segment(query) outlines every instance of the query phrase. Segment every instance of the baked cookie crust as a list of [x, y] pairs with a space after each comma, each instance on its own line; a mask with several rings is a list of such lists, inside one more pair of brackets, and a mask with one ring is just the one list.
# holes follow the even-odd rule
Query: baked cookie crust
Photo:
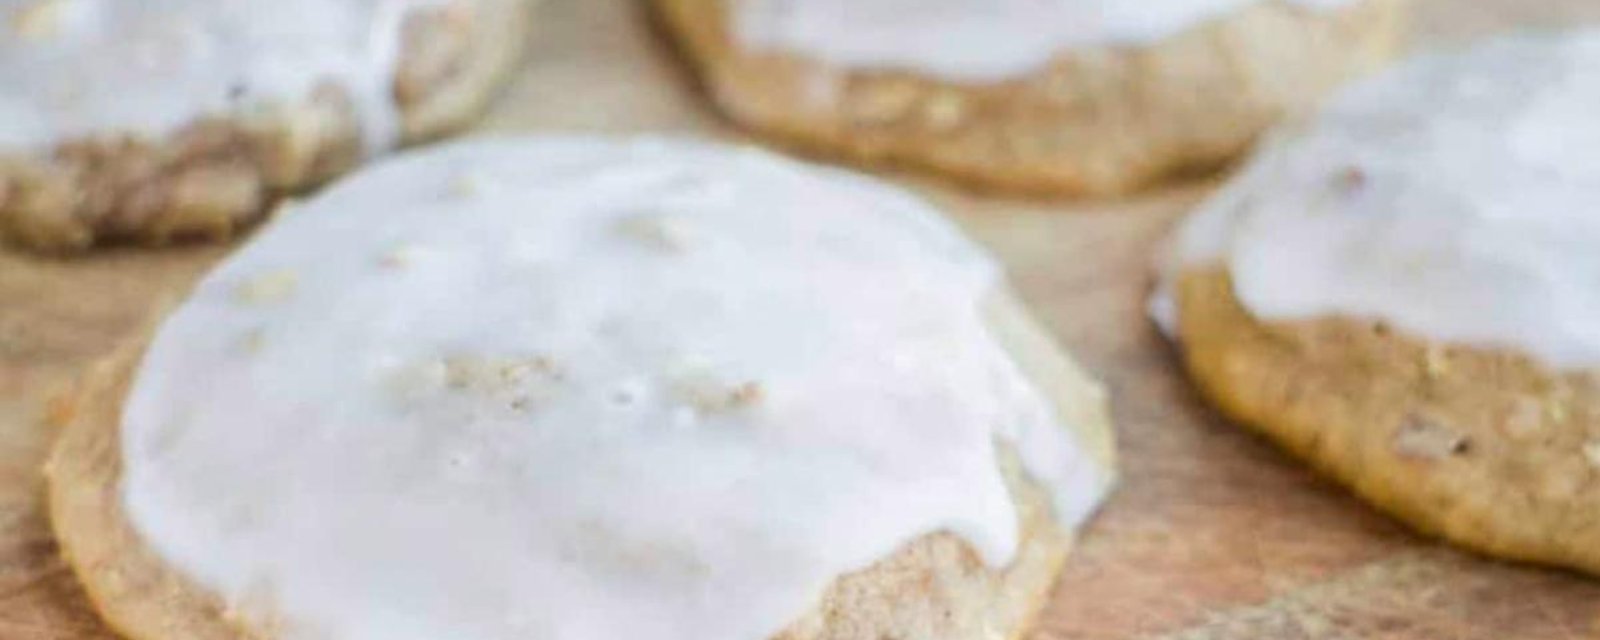
[[1442, 344], [1399, 332], [1379, 322], [1342, 318], [1266, 323], [1254, 319], [1238, 302], [1224, 267], [1194, 268], [1183, 274], [1177, 288], [1182, 349], [1189, 373], [1205, 396], [1227, 416], [1265, 436], [1347, 486], [1372, 503], [1422, 531], [1491, 555], [1600, 573], [1600, 372], [1558, 372], [1512, 351]]
[[[120, 411], [144, 348], [142, 341], [119, 350], [91, 371], [65, 412], [65, 425], [47, 466], [51, 519], [65, 558], [85, 586], [94, 606], [114, 629], [132, 640], [266, 640], [278, 637], [282, 629], [231, 610], [170, 567], [145, 544], [121, 511]], [[999, 570], [989, 569], [965, 540], [943, 531], [920, 537], [871, 567], [837, 579], [816, 606], [771, 640], [878, 640], [882, 638], [986, 638], [1001, 630], [1005, 638], [1019, 638], [1029, 629], [1046, 600], [1075, 536], [1053, 518], [1046, 491], [1029, 480], [1008, 447], [1003, 447], [1001, 464], [1019, 512], [1021, 540], [1012, 565]], [[1063, 355], [1008, 294], [989, 306], [990, 326], [1027, 375], [1050, 394], [1060, 414], [1094, 458], [1108, 473], [1114, 464], [1108, 411], [1103, 391]]]
[[1096, 47], [1060, 53], [1045, 69], [1013, 80], [980, 86], [945, 82], [905, 72], [837, 68], [786, 53], [742, 51], [729, 31], [730, 0], [651, 0], [657, 16], [701, 74], [708, 95], [732, 121], [797, 148], [865, 164], [902, 166], [935, 172], [976, 186], [1015, 192], [1093, 196], [1121, 195], [1177, 173], [1214, 167], [1242, 153], [1262, 131], [1287, 113], [1303, 110], [1346, 81], [1381, 66], [1397, 52], [1407, 0], [1360, 0], [1345, 8], [1320, 13], [1266, 1], [1148, 47]]
[[[61, 142], [43, 155], [0, 149], [0, 239], [39, 250], [58, 252], [80, 250], [106, 241], [157, 244], [192, 238], [225, 239], [265, 215], [282, 197], [312, 188], [358, 165], [362, 159], [359, 124], [346, 88], [325, 83], [301, 101], [275, 103], [235, 114], [202, 117], [163, 138], [148, 138], [114, 132]], [[415, 11], [405, 21], [392, 89], [400, 119], [400, 141], [404, 144], [425, 141], [461, 129], [480, 114], [519, 59], [536, 0], [452, 0], [445, 4]]]

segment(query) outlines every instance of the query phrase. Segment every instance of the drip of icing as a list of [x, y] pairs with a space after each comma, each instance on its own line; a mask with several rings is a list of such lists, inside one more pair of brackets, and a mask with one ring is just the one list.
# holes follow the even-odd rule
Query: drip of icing
[[805, 167], [770, 155], [681, 142], [549, 138], [465, 142], [396, 158], [346, 180], [274, 223], [207, 278], [160, 329], [143, 361], [123, 414], [124, 506], [130, 520], [162, 558], [248, 616], [271, 616], [298, 636], [344, 640], [469, 638], [767, 638], [807, 610], [834, 577], [867, 566], [920, 535], [947, 529], [967, 538], [991, 566], [1009, 563], [1018, 544], [1017, 516], [996, 460], [996, 439], [1012, 442], [1069, 527], [1089, 515], [1110, 481], [986, 328], [980, 307], [1001, 276], [990, 260], [919, 200], [861, 177]]
[[753, 50], [781, 50], [848, 67], [888, 67], [922, 72], [957, 81], [981, 82], [1003, 80], [1033, 72], [1063, 51], [1086, 46], [1150, 44], [1256, 2], [1275, 1], [1315, 10], [1331, 10], [1354, 0], [828, 0], [734, 0], [731, 31], [742, 45]]
[[269, 103], [301, 101], [322, 81], [334, 82], [350, 93], [363, 129], [364, 143], [371, 151], [391, 146], [398, 137], [398, 116], [391, 91], [404, 16], [418, 7], [437, 4], [442, 0], [0, 0], [0, 119], [0, 148], [41, 149], [65, 140], [113, 132], [161, 137], [202, 116], [227, 114]]
[[1172, 328], [1170, 286], [1176, 271], [1187, 265], [1225, 262], [1240, 300], [1254, 316], [1274, 321], [1339, 315], [1382, 319], [1404, 330], [1436, 340], [1516, 349], [1559, 369], [1600, 367], [1600, 154], [1600, 29], [1562, 34], [1527, 34], [1499, 39], [1465, 51], [1424, 55], [1342, 92], [1314, 119], [1267, 146], [1236, 181], [1194, 214], [1177, 235], [1165, 269], [1167, 282], [1152, 305]]

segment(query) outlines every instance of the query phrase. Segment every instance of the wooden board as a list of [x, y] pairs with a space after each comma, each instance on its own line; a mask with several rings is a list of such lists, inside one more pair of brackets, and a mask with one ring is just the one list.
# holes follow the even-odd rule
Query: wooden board
[[[1412, 535], [1264, 444], [1219, 420], [1199, 404], [1141, 313], [1151, 253], [1173, 221], [1208, 190], [1207, 185], [1183, 185], [1127, 202], [1083, 204], [998, 201], [917, 182], [1008, 264], [1018, 286], [1041, 318], [1113, 390], [1125, 480], [1073, 559], [1039, 631], [1038, 638], [1503, 639], [1600, 638], [1600, 580], [1474, 559]], [[108, 638], [55, 553], [41, 507], [38, 468], [51, 436], [43, 421], [51, 399], [89, 363], [152, 316], [226, 250], [197, 247], [165, 251], [118, 251], [79, 261], [51, 261], [0, 251], [0, 640], [82, 640]], [[634, 0], [548, 0], [530, 64], [483, 127], [488, 130], [666, 131], [731, 138], [738, 137], [709, 114], [671, 50], [657, 39]], [[1425, 0], [1416, 22], [1420, 41], [1457, 41], [1510, 26], [1600, 18], [1596, 0]]]

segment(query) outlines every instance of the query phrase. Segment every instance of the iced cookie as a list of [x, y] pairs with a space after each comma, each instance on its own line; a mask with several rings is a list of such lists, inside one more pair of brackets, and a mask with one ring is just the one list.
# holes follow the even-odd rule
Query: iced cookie
[[1238, 155], [1269, 124], [1320, 99], [1331, 88], [1386, 61], [1397, 46], [1405, 0], [1170, 0], [1166, 1], [1040, 0], [653, 0], [656, 11], [698, 68], [711, 97], [731, 119], [773, 137], [806, 148], [863, 162], [909, 165], [989, 187], [1032, 192], [1103, 195], [1126, 192], [1176, 172], [1212, 166]]
[[103, 241], [161, 242], [186, 237], [224, 237], [263, 215], [281, 195], [311, 187], [393, 146], [441, 135], [465, 124], [482, 109], [520, 53], [533, 0], [0, 0], [0, 187], [0, 239], [47, 250], [79, 249]]
[[679, 141], [536, 138], [463, 142], [397, 158], [353, 176], [276, 220], [203, 282], [148, 340], [104, 364], [87, 387], [49, 465], [52, 518], [66, 556], [107, 621], [134, 640], [541, 638], [774, 639], [1015, 637], [1031, 624], [1080, 525], [1102, 499], [1111, 480], [1112, 447], [1103, 391], [1064, 356], [1009, 295], [997, 265], [920, 200], [876, 182], [751, 151]]
[[1168, 273], [1170, 298], [1156, 299], [1157, 315], [1177, 331], [1191, 377], [1224, 413], [1276, 440], [1377, 504], [1422, 530], [1491, 554], [1600, 572], [1600, 164], [1600, 74], [1600, 31], [1514, 36], [1460, 52], [1426, 55], [1342, 93], [1316, 118], [1283, 133], [1221, 195], [1198, 211], [1181, 231]]

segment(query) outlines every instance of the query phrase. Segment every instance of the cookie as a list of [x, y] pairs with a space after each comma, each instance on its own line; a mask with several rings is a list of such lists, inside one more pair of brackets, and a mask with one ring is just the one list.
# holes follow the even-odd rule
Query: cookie
[[149, 338], [115, 356], [89, 377], [48, 465], [51, 514], [64, 554], [107, 622], [133, 640], [280, 638], [697, 638], [1018, 637], [1041, 606], [1079, 528], [1111, 484], [1112, 450], [1104, 392], [1067, 359], [1007, 291], [999, 267], [922, 201], [877, 182], [756, 152], [674, 140], [527, 138], [462, 142], [396, 158], [346, 179], [270, 225], [202, 282]]
[[1489, 554], [1600, 573], [1600, 305], [1600, 171], [1587, 140], [1600, 140], [1592, 108], [1600, 102], [1600, 30], [1503, 38], [1464, 51], [1428, 54], [1343, 93], [1316, 117], [1285, 132], [1230, 186], [1182, 227], [1169, 267], [1169, 298], [1155, 303], [1177, 335], [1189, 372], [1202, 392], [1227, 415], [1280, 443], [1377, 505], [1421, 530]]
[[1261, 131], [1286, 113], [1303, 109], [1346, 80], [1380, 66], [1391, 56], [1401, 35], [1405, 0], [1195, 0], [1151, 6], [1147, 3], [980, 1], [925, 3], [889, 1], [652, 0], [657, 14], [699, 71], [710, 97], [731, 120], [794, 146], [867, 164], [906, 165], [993, 189], [1047, 194], [1110, 195], [1126, 193], [1177, 173], [1215, 166], [1242, 153]]
[[313, 187], [396, 145], [430, 139], [460, 128], [479, 114], [520, 55], [533, 0], [292, 0], [271, 2], [171, 0], [114, 3], [104, 0], [0, 0], [0, 125], [0, 239], [52, 252], [79, 249], [103, 242], [161, 243], [182, 238], [225, 238], [264, 215], [280, 197]]

